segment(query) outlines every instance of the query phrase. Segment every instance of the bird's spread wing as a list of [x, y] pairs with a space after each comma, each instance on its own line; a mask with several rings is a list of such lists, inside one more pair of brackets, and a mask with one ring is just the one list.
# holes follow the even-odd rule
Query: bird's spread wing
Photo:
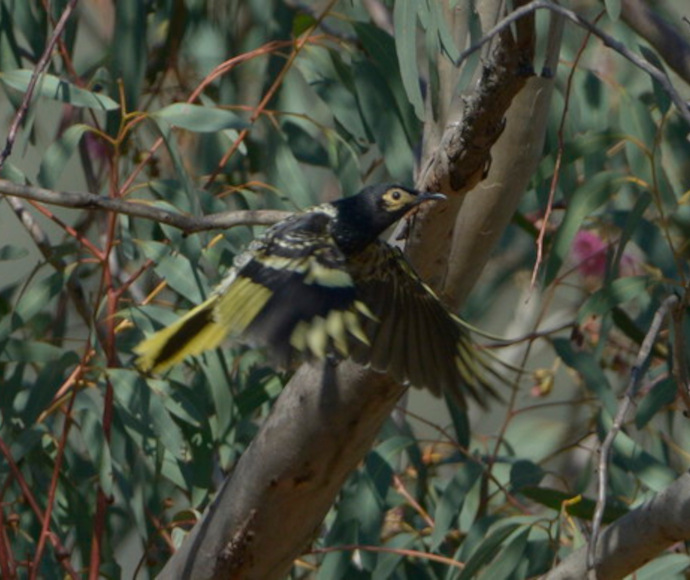
[[349, 261], [349, 268], [359, 292], [360, 299], [369, 307], [378, 322], [364, 321], [364, 329], [372, 346], [364, 348], [356, 346], [351, 353], [354, 359], [377, 370], [387, 372], [398, 381], [407, 381], [416, 387], [425, 387], [438, 396], [443, 390], [453, 395], [460, 404], [464, 405], [464, 394], [468, 394], [481, 403], [485, 402], [487, 394], [495, 394], [484, 378], [488, 367], [480, 352], [473, 344], [460, 319], [449, 313], [432, 290], [420, 279], [398, 250], [381, 241], [371, 245], [363, 252]]
[[238, 259], [234, 276], [219, 287], [213, 313], [214, 321], [234, 336], [242, 335], [243, 340], [266, 346], [276, 362], [284, 367], [292, 364], [294, 354], [303, 354], [310, 358], [323, 358], [330, 353], [348, 357], [353, 343], [368, 341], [362, 329], [362, 320], [372, 316], [365, 304], [358, 299], [353, 280], [346, 268], [346, 260], [329, 233], [328, 226], [331, 216], [321, 211], [314, 211], [294, 216], [270, 229], [265, 236], [253, 242], [245, 253]]
[[493, 391], [484, 379], [485, 371], [490, 369], [459, 319], [448, 312], [430, 288], [423, 283], [398, 250], [381, 241], [374, 243], [353, 257], [347, 257], [334, 241], [329, 229], [332, 216], [325, 208], [293, 216], [273, 226], [236, 259], [234, 268], [209, 298], [172, 325], [158, 332], [137, 346], [137, 366], [145, 371], [159, 372], [188, 356], [217, 346], [228, 336], [266, 347], [275, 362], [282, 366], [290, 366], [298, 355], [319, 359], [331, 355], [349, 357], [419, 388], [426, 387], [438, 396], [443, 390], [451, 393], [463, 405], [465, 393], [482, 402]]

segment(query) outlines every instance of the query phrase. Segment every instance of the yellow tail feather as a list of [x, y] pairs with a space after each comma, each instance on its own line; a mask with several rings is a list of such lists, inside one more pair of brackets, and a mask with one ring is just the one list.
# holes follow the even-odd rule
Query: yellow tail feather
[[144, 372], [151, 372], [158, 373], [179, 362], [188, 356], [199, 354], [203, 351], [219, 346], [229, 332], [227, 326], [222, 326], [216, 323], [213, 316], [213, 311], [219, 298], [218, 294], [213, 296], [190, 311], [171, 325], [157, 332], [138, 345], [133, 351], [139, 355], [135, 362], [136, 366]]

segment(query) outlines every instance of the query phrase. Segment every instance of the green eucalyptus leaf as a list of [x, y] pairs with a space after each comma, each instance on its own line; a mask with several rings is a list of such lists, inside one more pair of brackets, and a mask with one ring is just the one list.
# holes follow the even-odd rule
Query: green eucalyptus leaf
[[424, 119], [425, 112], [420, 83], [420, 76], [417, 59], [417, 4], [416, 0], [397, 0], [394, 5], [393, 20], [395, 31], [394, 37], [403, 85], [409, 100], [412, 105], [417, 116], [420, 120]]
[[7, 159], [0, 170], [0, 177], [9, 181], [16, 184], [23, 185], [28, 184], [29, 180], [23, 171], [18, 167]]
[[[28, 323], [33, 317], [46, 310], [52, 299], [56, 297], [60, 292], [64, 290], [65, 276], [63, 272], [56, 272], [49, 276], [30, 285], [20, 296], [14, 309], [12, 320], [14, 328], [20, 327]], [[3, 325], [7, 319], [3, 319], [0, 323], [0, 330]]]
[[12, 457], [15, 462], [20, 462], [40, 445], [43, 439], [47, 434], [47, 430], [44, 424], [34, 424], [22, 430], [14, 439], [11, 444], [10, 449]]
[[163, 121], [170, 125], [195, 132], [215, 132], [227, 129], [241, 129], [249, 127], [248, 123], [230, 111], [223, 109], [184, 103], [174, 103], [152, 113], [151, 117], [159, 122]]
[[473, 462], [469, 462], [460, 466], [443, 491], [437, 504], [434, 516], [435, 525], [431, 540], [431, 549], [436, 550], [444, 540], [447, 533], [457, 521], [468, 493], [481, 475], [483, 471], [481, 466]]
[[588, 390], [595, 394], [605, 407], [610, 414], [614, 416], [617, 406], [617, 402], [608, 379], [592, 353], [575, 349], [570, 340], [562, 338], [553, 339], [553, 345], [556, 352], [566, 365], [574, 369], [581, 375]]
[[414, 548], [419, 539], [417, 534], [413, 533], [399, 533], [386, 541], [385, 548], [392, 550], [380, 554], [377, 559], [376, 566], [373, 571], [371, 576], [372, 580], [387, 580], [391, 578], [396, 578], [395, 573], [397, 568], [406, 557], [405, 551]]
[[198, 214], [199, 202], [197, 192], [193, 180], [188, 171], [184, 162], [183, 157], [177, 143], [174, 132], [169, 124], [165, 122], [159, 122], [155, 124], [158, 129], [172, 161], [178, 181], [183, 187], [188, 199], [189, 211], [193, 214]]
[[112, 44], [112, 56], [110, 60], [112, 68], [112, 78], [121, 79], [125, 96], [126, 107], [128, 111], [136, 110], [140, 99], [149, 55], [147, 44], [148, 31], [147, 4], [138, 0], [120, 0], [115, 5], [115, 19], [113, 36], [115, 40]]
[[411, 105], [404, 87], [395, 45], [395, 39], [388, 33], [375, 25], [360, 22], [355, 24], [354, 27], [358, 37], [365, 49], [368, 57], [366, 61], [373, 67], [375, 73], [378, 77], [381, 85], [387, 87], [387, 91], [380, 96], [389, 99], [386, 107], [394, 108], [398, 116], [410, 147], [416, 146], [420, 138], [420, 122]]
[[359, 59], [353, 63], [358, 102], [368, 129], [384, 156], [384, 161], [389, 172], [395, 179], [405, 182], [410, 182], [414, 163], [412, 152], [406, 137], [403, 124], [389, 87], [381, 77], [378, 71], [367, 60]]
[[66, 352], [58, 359], [47, 362], [39, 372], [35, 382], [28, 391], [28, 396], [22, 413], [25, 424], [30, 425], [34, 423], [41, 413], [48, 409], [52, 402], [55, 394], [64, 383], [69, 368], [74, 366], [79, 363], [79, 358], [75, 352]]
[[[642, 448], [637, 442], [622, 430], [617, 432], [613, 445], [613, 451], [612, 458], [617, 464], [636, 476], [642, 482], [652, 490], [656, 492], [660, 492], [674, 481], [679, 474], [669, 465]], [[600, 415], [602, 427], [607, 431], [612, 427], [612, 417], [604, 411]]]
[[297, 65], [311, 88], [326, 104], [333, 115], [339, 128], [350, 137], [356, 146], [363, 147], [368, 143], [369, 139], [357, 102], [354, 89], [354, 79], [350, 67], [345, 64], [340, 54], [318, 46], [306, 45], [303, 50], [304, 57], [298, 59]]
[[127, 369], [113, 369], [108, 369], [108, 375], [112, 382], [116, 399], [122, 410], [128, 414], [130, 428], [151, 444], [158, 441], [171, 456], [177, 459], [187, 459], [187, 445], [180, 429], [170, 415], [158, 394], [151, 390], [139, 372]]
[[288, 142], [284, 135], [280, 134], [273, 143], [274, 151], [272, 157], [272, 169], [274, 182], [284, 196], [291, 201], [295, 208], [302, 208], [313, 205], [318, 201], [303, 170]]
[[76, 124], [71, 126], [62, 134], [60, 138], [49, 146], [44, 155], [39, 170], [37, 179], [39, 184], [43, 187], [50, 189], [55, 188], [59, 179], [66, 167], [67, 163], [74, 153], [77, 148], [82, 137], [87, 131], [92, 130], [89, 126], [81, 124]]
[[678, 388], [675, 380], [669, 377], [654, 385], [638, 405], [635, 417], [635, 424], [638, 429], [642, 429], [658, 412], [672, 404], [675, 400], [678, 394]]
[[195, 268], [187, 257], [180, 254], [169, 254], [159, 260], [155, 266], [155, 270], [158, 275], [166, 280], [169, 286], [194, 304], [199, 304], [204, 300], [201, 290], [205, 285], [201, 276], [197, 268]]
[[5, 344], [0, 354], [0, 361], [35, 363], [46, 363], [53, 362], [59, 359], [64, 352], [62, 348], [45, 342], [30, 340], [22, 340], [10, 338]]
[[510, 481], [513, 491], [517, 492], [522, 488], [526, 486], [537, 486], [546, 474], [542, 468], [529, 460], [518, 460], [511, 466], [510, 475]]
[[[106, 111], [118, 109], [120, 105], [106, 96], [83, 89], [69, 82], [49, 74], [44, 74], [36, 86], [36, 94], [46, 98], [70, 104], [76, 107], [82, 107]], [[28, 88], [33, 71], [24, 69], [14, 70], [15, 71], [0, 72], [0, 80], [7, 86], [25, 93]]]
[[[9, 8], [3, 1], [0, 5], [0, 70], [12, 70], [20, 67], [23, 53], [18, 41], [16, 32], [13, 20], [13, 16], [16, 18], [17, 13], [20, 9], [21, 3], [12, 7], [13, 14], [10, 13]], [[24, 5], [24, 9], [28, 8]]]
[[491, 561], [499, 550], [506, 538], [512, 534], [514, 530], [518, 528], [519, 524], [513, 524], [504, 526], [493, 532], [486, 535], [484, 539], [476, 548], [469, 559], [466, 561], [465, 565], [457, 580], [467, 580], [474, 578], [479, 569]]
[[619, 19], [621, 12], [621, 0], [604, 0], [606, 11], [610, 19], [615, 22]]
[[428, 6], [430, 11], [430, 32], [438, 35], [440, 45], [450, 61], [454, 62], [460, 57], [460, 52], [457, 47], [449, 26], [451, 23], [447, 21], [444, 12], [444, 7], [442, 3], [431, 2]]
[[[671, 106], [672, 102], [667, 90], [662, 87], [657, 80], [652, 77], [651, 78], [655, 102], [662, 114], [666, 114]], [[664, 74], [666, 73], [663, 63], [656, 54], [646, 46], [641, 44], [639, 47], [642, 54], [646, 60]]]
[[634, 576], [635, 580], [685, 580], [687, 577], [687, 572], [690, 567], [690, 556], [683, 553], [666, 553], [651, 561], [641, 568], [635, 571]]
[[507, 543], [494, 559], [481, 573], [478, 577], [478, 580], [506, 580], [512, 577], [516, 569], [524, 557], [531, 529], [527, 528], [514, 535]]
[[0, 261], [10, 261], [20, 259], [26, 257], [29, 253], [28, 249], [24, 247], [20, 247], [12, 244], [5, 244], [0, 247]]
[[[596, 506], [596, 502], [592, 498], [580, 497], [578, 494], [568, 493], [550, 488], [542, 487], [526, 487], [521, 490], [521, 494], [538, 503], [558, 512], [564, 511], [569, 514], [576, 517], [587, 520], [592, 520]], [[614, 498], [609, 498], [605, 510], [603, 520], [604, 523], [610, 523], [628, 513], [629, 509]]]
[[630, 276], [617, 279], [610, 282], [590, 296], [581, 307], [578, 312], [577, 321], [581, 322], [591, 316], [601, 316], [612, 310], [614, 307], [625, 304], [646, 291], [650, 281], [647, 276]]

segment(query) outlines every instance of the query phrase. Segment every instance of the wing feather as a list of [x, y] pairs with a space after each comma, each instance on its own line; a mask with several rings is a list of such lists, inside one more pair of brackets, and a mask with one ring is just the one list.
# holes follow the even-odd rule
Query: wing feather
[[371, 350], [357, 349], [354, 354], [357, 361], [388, 372], [398, 381], [408, 381], [420, 388], [425, 387], [438, 395], [444, 390], [452, 394], [461, 405], [465, 405], [465, 394], [484, 404], [488, 395], [497, 396], [484, 375], [493, 374], [488, 363], [479, 349], [475, 347], [461, 320], [449, 313], [432, 290], [420, 279], [398, 250], [381, 241], [371, 245], [362, 253], [350, 259], [349, 268], [361, 298], [380, 319], [378, 324], [365, 326], [372, 344]]

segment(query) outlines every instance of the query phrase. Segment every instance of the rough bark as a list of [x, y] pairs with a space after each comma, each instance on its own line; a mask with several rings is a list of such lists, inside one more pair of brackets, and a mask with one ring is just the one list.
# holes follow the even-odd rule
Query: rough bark
[[[444, 192], [449, 198], [448, 203], [432, 205], [424, 210], [423, 219], [433, 223], [433, 228], [412, 228], [406, 247], [408, 257], [423, 278], [435, 288], [441, 289], [446, 275], [457, 215], [464, 203], [466, 194], [485, 178], [492, 161], [491, 149], [505, 129], [505, 115], [514, 97], [521, 91], [532, 74], [532, 64], [534, 40], [533, 16], [519, 22], [516, 39], [509, 30], [499, 35], [497, 44], [484, 57], [484, 64], [472, 90], [455, 100], [449, 95], [455, 107], [441, 110], [440, 117], [430, 129], [433, 141], [426, 140], [427, 160], [420, 173], [419, 185], [422, 189]], [[459, 73], [449, 68], [446, 72], [446, 86], [456, 87]], [[500, 11], [494, 8], [495, 2], [485, 2], [492, 7], [488, 11], [494, 13], [485, 27], [491, 27], [500, 16]], [[439, 126], [445, 126], [443, 132], [439, 131]]]

